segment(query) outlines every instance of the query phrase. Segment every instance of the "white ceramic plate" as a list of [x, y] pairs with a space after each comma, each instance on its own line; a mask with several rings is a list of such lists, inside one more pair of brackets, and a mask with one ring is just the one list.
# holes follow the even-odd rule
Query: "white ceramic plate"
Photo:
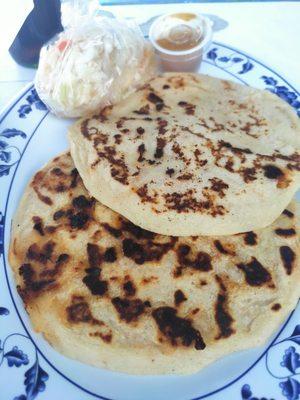
[[[71, 121], [59, 119], [50, 114], [37, 96], [33, 86], [29, 86], [13, 101], [0, 118], [0, 341], [0, 400], [31, 400], [36, 399], [47, 400], [61, 399], [72, 400], [101, 399], [124, 400], [193, 400], [207, 398], [211, 399], [234, 400], [277, 399], [297, 400], [300, 394], [300, 384], [297, 379], [300, 369], [300, 307], [295, 311], [264, 347], [236, 353], [222, 359], [197, 374], [186, 376], [130, 376], [94, 368], [69, 359], [54, 351], [43, 338], [32, 330], [29, 319], [17, 294], [7, 258], [11, 219], [26, 185], [31, 176], [50, 159], [67, 148], [66, 129]], [[219, 43], [213, 43], [205, 57], [200, 71], [208, 74], [264, 89], [271, 90], [292, 105], [300, 115], [300, 94], [285, 80], [271, 69], [244, 53]]]

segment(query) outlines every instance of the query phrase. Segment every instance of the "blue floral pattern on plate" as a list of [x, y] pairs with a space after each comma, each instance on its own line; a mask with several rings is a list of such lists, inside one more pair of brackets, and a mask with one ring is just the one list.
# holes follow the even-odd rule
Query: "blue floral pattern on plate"
[[[33, 364], [30, 368], [25, 371], [24, 376], [25, 394], [14, 397], [14, 400], [33, 400], [37, 397], [38, 393], [44, 391], [46, 386], [45, 382], [48, 380], [49, 376], [41, 367], [39, 364], [39, 360], [37, 351], [35, 348], [35, 359]], [[29, 340], [28, 336], [19, 333], [15, 333], [8, 335], [2, 342], [0, 339], [0, 369], [6, 359], [8, 368], [16, 367], [17, 368], [28, 365], [30, 361], [29, 360], [28, 355], [18, 348], [18, 346], [14, 346], [10, 349], [7, 348], [8, 339], [15, 337], [22, 337]], [[9, 314], [9, 310], [4, 307], [0, 307], [0, 316], [6, 316]], [[33, 343], [30, 340], [30, 342], [33, 347]]]
[[[17, 164], [20, 158], [21, 154], [18, 147], [14, 146], [9, 143], [8, 139], [12, 138], [16, 136], [20, 136], [21, 138], [26, 139], [26, 135], [24, 132], [14, 128], [8, 128], [0, 132], [0, 178], [3, 176], [8, 175], [12, 167]], [[15, 151], [15, 156], [13, 160], [14, 149]]]
[[250, 386], [248, 384], [244, 384], [241, 390], [241, 399], [244, 400], [276, 400], [272, 398], [268, 399], [265, 397], [259, 398], [255, 396], [252, 395], [252, 392]]
[[[294, 324], [291, 329], [291, 322], [287, 322], [278, 337], [250, 367], [226, 384], [214, 390], [203, 392], [192, 400], [198, 400], [206, 398], [220, 399], [265, 400], [298, 400], [300, 395], [300, 384], [297, 376], [300, 371], [300, 325]], [[70, 391], [72, 386], [78, 393], [76, 399], [107, 398], [102, 395], [94, 390], [88, 389], [54, 366], [40, 350], [39, 345], [33, 338], [20, 317], [22, 324], [12, 333], [5, 334], [0, 343], [0, 370], [20, 371], [23, 381], [23, 389], [12, 395], [14, 400], [32, 400], [38, 397], [44, 391], [43, 398], [53, 400], [53, 386], [51, 391], [51, 382], [59, 376], [65, 380], [66, 393]], [[7, 118], [8, 122], [0, 126], [0, 182], [5, 183], [5, 187], [8, 192], [17, 168], [26, 148], [34, 133], [31, 123], [31, 118], [39, 124], [46, 116], [47, 110], [44, 104], [40, 101], [34, 88], [30, 88], [19, 99], [4, 116], [2, 120], [15, 113], [16, 118], [12, 119]], [[299, 115], [300, 106], [299, 95], [296, 90], [277, 74], [249, 56], [222, 44], [215, 43], [204, 56], [204, 63], [230, 77], [245, 84], [254, 82], [258, 87], [269, 90], [280, 97], [293, 107]], [[5, 320], [8, 327], [8, 318], [19, 319], [15, 309], [10, 309], [9, 302], [15, 299], [7, 292], [5, 303], [0, 306], [0, 324]], [[0, 199], [0, 259], [4, 249], [4, 232], [6, 208]], [[265, 392], [258, 395], [262, 389], [257, 386], [257, 380], [252, 376], [259, 367], [265, 379], [269, 379], [270, 384]], [[19, 344], [18, 338], [23, 338], [27, 344]], [[288, 327], [292, 330], [292, 334], [286, 334]], [[145, 393], [146, 398], [150, 398], [150, 393]], [[4, 285], [2, 289], [6, 291], [8, 286]], [[171, 398], [175, 400], [177, 392]], [[71, 396], [65, 398], [76, 398]]]
[[[4, 364], [6, 359], [6, 365], [10, 368], [20, 368], [28, 365], [30, 361], [27, 354], [17, 346], [7, 349], [7, 341], [12, 338], [19, 337], [26, 338], [35, 349], [35, 358], [31, 367], [24, 372], [24, 389], [25, 393], [14, 397], [14, 400], [34, 400], [40, 392], [44, 391], [46, 387], [46, 382], [49, 378], [48, 373], [43, 370], [39, 363], [38, 353], [33, 343], [26, 335], [19, 333], [12, 333], [2, 341], [0, 337], [0, 369]], [[26, 141], [27, 135], [23, 130], [15, 128], [5, 128], [0, 133], [0, 179], [9, 175], [11, 170], [20, 160], [21, 156], [21, 152], [18, 146], [11, 141], [18, 137]], [[34, 88], [32, 88], [26, 98], [27, 104], [23, 103], [17, 110], [19, 118], [25, 118], [34, 109], [31, 107], [35, 106], [36, 110], [46, 111], [47, 109], [43, 102], [39, 98]], [[4, 214], [0, 211], [0, 257], [4, 250], [4, 224], [5, 218]], [[8, 316], [10, 313], [9, 308], [0, 306], [0, 317]]]
[[[270, 365], [269, 358], [270, 353], [278, 346], [287, 342], [294, 342], [298, 346], [300, 346], [300, 325], [296, 325], [291, 335], [272, 344], [266, 353], [265, 358], [265, 363], [266, 371], [274, 378], [280, 381], [278, 384], [281, 389], [282, 395], [288, 400], [295, 400], [299, 399], [300, 393], [300, 381], [294, 377], [300, 374], [300, 356], [295, 347], [294, 346], [290, 346], [283, 351], [282, 360], [279, 365], [283, 367], [280, 375], [272, 371], [272, 366]], [[249, 384], [244, 384], [241, 390], [241, 396], [243, 400], [254, 400], [258, 398], [252, 397], [252, 393]], [[261, 398], [262, 400], [266, 398]]]
[[26, 118], [28, 114], [32, 112], [33, 108], [34, 105], [37, 110], [41, 110], [43, 111], [47, 110], [47, 109], [46, 105], [42, 102], [37, 93], [35, 88], [33, 88], [30, 93], [26, 98], [26, 103], [21, 104], [18, 110], [19, 117], [22, 118]]
[[300, 118], [300, 97], [294, 91], [290, 90], [287, 86], [283, 85], [279, 85], [277, 80], [272, 77], [264, 76], [260, 77], [265, 83], [267, 85], [267, 89], [281, 98], [294, 108], [297, 112], [297, 113]]
[[208, 51], [206, 56], [209, 60], [213, 61], [216, 66], [220, 66], [222, 68], [232, 68], [232, 66], [238, 65], [238, 69], [237, 73], [240, 74], [244, 74], [250, 71], [254, 68], [254, 64], [249, 60], [249, 58], [244, 56], [242, 57], [236, 53], [233, 53], [227, 56], [218, 56], [218, 49], [219, 48], [215, 47]]

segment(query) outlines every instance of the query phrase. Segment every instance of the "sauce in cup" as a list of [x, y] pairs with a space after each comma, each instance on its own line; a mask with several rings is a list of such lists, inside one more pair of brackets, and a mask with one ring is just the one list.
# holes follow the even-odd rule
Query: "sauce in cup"
[[150, 27], [149, 38], [156, 51], [162, 69], [168, 71], [185, 71], [194, 72], [198, 70], [202, 59], [203, 51], [210, 45], [212, 34], [211, 21], [203, 16], [191, 13], [173, 13], [164, 15], [156, 19]]

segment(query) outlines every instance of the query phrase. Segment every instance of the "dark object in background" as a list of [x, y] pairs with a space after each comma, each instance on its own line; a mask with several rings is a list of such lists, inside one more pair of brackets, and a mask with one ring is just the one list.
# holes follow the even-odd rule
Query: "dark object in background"
[[63, 27], [61, 23], [61, 5], [60, 0], [33, 0], [34, 7], [26, 19], [9, 49], [9, 52], [15, 61], [19, 64], [29, 67], [37, 67], [41, 47], [56, 34], [62, 31]]

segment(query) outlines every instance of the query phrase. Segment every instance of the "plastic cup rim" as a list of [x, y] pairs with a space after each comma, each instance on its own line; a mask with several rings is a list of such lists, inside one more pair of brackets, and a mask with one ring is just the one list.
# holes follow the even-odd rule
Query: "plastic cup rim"
[[198, 45], [190, 49], [186, 50], [181, 50], [177, 51], [165, 49], [158, 44], [157, 43], [153, 36], [154, 32], [154, 28], [157, 23], [164, 18], [168, 16], [176, 14], [177, 13], [171, 12], [172, 13], [167, 13], [160, 16], [155, 19], [151, 25], [149, 31], [149, 39], [152, 44], [159, 52], [164, 53], [170, 55], [179, 56], [188, 55], [192, 53], [200, 50], [206, 46], [210, 42], [212, 38], [212, 23], [210, 19], [200, 14], [194, 14], [204, 22], [205, 26], [205, 35]]

